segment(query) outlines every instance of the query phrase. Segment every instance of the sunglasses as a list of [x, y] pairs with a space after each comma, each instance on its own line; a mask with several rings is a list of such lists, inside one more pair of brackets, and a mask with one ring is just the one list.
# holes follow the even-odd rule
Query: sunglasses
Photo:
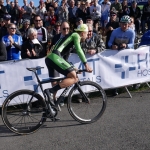
[[16, 28], [10, 28], [8, 29], [15, 30], [16, 30]]
[[69, 28], [63, 28], [63, 30], [69, 30]]
[[42, 20], [35, 20], [36, 22], [40, 22]]
[[92, 30], [87, 31], [90, 32], [92, 32]]
[[112, 15], [110, 16], [117, 16], [114, 14]]

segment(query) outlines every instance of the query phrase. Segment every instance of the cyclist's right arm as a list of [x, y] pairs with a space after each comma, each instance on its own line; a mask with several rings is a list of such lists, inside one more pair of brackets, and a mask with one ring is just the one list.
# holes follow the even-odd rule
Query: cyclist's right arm
[[81, 60], [84, 64], [88, 62], [87, 61], [83, 51], [80, 44], [80, 37], [78, 33], [73, 33], [72, 36], [74, 43], [76, 51]]
[[88, 72], [92, 72], [92, 69], [88, 66], [86, 57], [85, 56], [81, 47], [80, 42], [80, 37], [78, 33], [73, 33], [72, 35], [75, 47], [77, 53], [81, 60], [85, 66], [85, 67]]

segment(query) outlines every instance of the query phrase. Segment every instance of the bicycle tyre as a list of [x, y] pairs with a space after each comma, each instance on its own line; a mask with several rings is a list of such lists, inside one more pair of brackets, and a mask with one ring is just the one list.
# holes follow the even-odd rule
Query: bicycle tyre
[[[77, 103], [76, 99], [77, 95], [76, 91], [80, 93], [77, 86], [74, 86], [70, 91], [68, 97], [68, 102], [67, 104], [68, 110], [71, 116], [77, 121], [81, 123], [92, 123], [96, 121], [101, 117], [104, 112], [106, 108], [107, 101], [107, 97], [104, 90], [96, 83], [91, 81], [82, 81], [84, 82], [79, 82], [80, 87], [81, 87], [83, 92], [86, 93], [87, 96], [90, 101], [90, 103], [87, 103], [85, 99], [82, 96], [82, 101], [81, 103]], [[90, 91], [88, 91], [88, 86], [90, 89]]]
[[[46, 120], [46, 117], [44, 117], [43, 109], [45, 108], [45, 103], [41, 95], [40, 95], [36, 93], [33, 95], [33, 94], [34, 92], [35, 91], [27, 90], [20, 90], [14, 92], [10, 95], [7, 97], [2, 106], [2, 119], [7, 128], [13, 132], [21, 135], [30, 134], [38, 130], [43, 124]], [[33, 98], [29, 106], [29, 99], [33, 96]], [[16, 124], [17, 119], [19, 122]]]

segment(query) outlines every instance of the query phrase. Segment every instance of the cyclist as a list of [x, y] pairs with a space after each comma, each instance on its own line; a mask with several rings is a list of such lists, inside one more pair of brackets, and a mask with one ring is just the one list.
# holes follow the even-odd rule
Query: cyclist
[[[47, 66], [49, 72], [49, 76], [52, 77], [54, 77], [54, 69], [58, 71], [60, 73], [66, 76], [66, 79], [65, 79], [61, 82], [52, 88], [49, 89], [50, 94], [51, 93], [55, 93], [62, 88], [64, 88], [70, 86], [78, 81], [74, 67], [65, 60], [68, 58], [68, 57], [70, 53], [70, 49], [71, 49], [73, 45], [75, 45], [76, 51], [84, 65], [85, 65], [85, 69], [89, 72], [92, 72], [92, 69], [88, 66], [87, 61], [83, 52], [80, 45], [80, 40], [84, 41], [87, 37], [88, 32], [88, 28], [86, 24], [81, 24], [75, 30], [76, 32], [68, 34], [64, 38], [60, 38], [55, 45], [52, 50], [50, 54], [46, 57], [45, 62]], [[65, 57], [66, 59], [64, 59]]]

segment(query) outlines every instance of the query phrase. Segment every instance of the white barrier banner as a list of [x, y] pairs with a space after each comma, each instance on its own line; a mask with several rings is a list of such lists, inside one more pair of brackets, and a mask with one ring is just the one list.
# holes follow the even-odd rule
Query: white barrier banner
[[[119, 87], [127, 85], [149, 81], [150, 71], [150, 46], [146, 46], [135, 50], [133, 49], [128, 49], [120, 51], [111, 50], [107, 50], [103, 52], [97, 54], [93, 56], [87, 55], [88, 64], [93, 68], [93, 73], [83, 73], [79, 75], [81, 81], [87, 80], [91, 80], [101, 85], [105, 89]], [[28, 89], [33, 90], [36, 88], [37, 84], [36, 78], [34, 74], [26, 69], [27, 68], [41, 66], [45, 68], [37, 71], [38, 74], [41, 80], [48, 78], [48, 72], [45, 63], [45, 58], [40, 59], [28, 60], [23, 60], [14, 62], [12, 61], [4, 62], [0, 64], [0, 106], [7, 96], [13, 92], [17, 90], [24, 89]], [[69, 62], [72, 62], [75, 66], [75, 67], [79, 69], [83, 69], [84, 67], [79, 58], [76, 54], [71, 54], [69, 58]], [[52, 85], [48, 83], [43, 85], [44, 88], [48, 88]], [[40, 90], [37, 91], [41, 94]]]

